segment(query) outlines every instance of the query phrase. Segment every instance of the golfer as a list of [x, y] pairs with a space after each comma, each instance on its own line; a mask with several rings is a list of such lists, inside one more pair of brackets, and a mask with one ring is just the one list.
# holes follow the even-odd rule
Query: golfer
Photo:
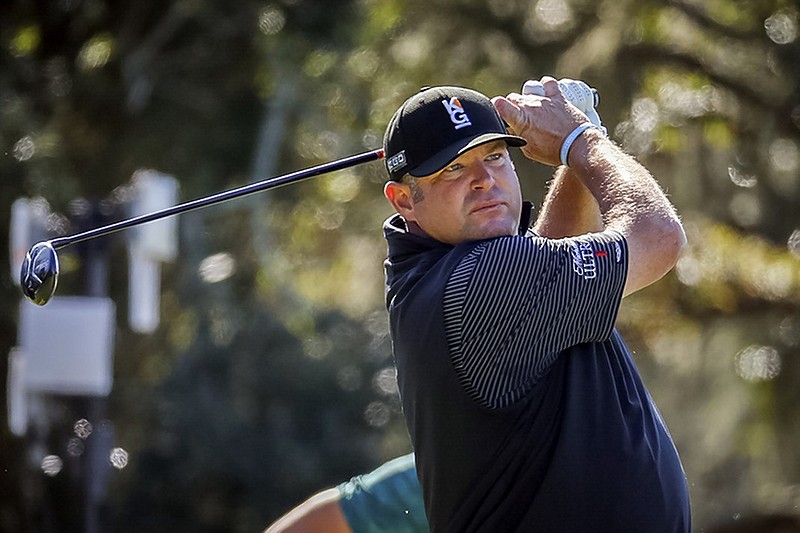
[[[667, 427], [640, 378], [629, 350], [613, 326], [622, 298], [657, 281], [673, 267], [686, 240], [678, 215], [652, 176], [566, 100], [554, 78], [542, 78], [545, 96], [512, 94], [492, 100], [472, 90], [455, 87], [429, 87], [405, 101], [391, 119], [383, 139], [389, 180], [383, 192], [396, 212], [383, 226], [389, 249], [386, 264], [388, 310], [401, 399], [414, 450], [428, 520], [432, 532], [690, 532], [690, 506], [685, 475]], [[531, 231], [509, 147], [519, 147], [530, 160], [558, 168]]]

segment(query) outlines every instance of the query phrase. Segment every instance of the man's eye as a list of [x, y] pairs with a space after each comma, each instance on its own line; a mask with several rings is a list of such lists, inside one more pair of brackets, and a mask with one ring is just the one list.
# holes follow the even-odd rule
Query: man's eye
[[504, 155], [503, 153], [499, 152], [497, 153], [493, 153], [489, 154], [486, 158], [487, 161], [497, 161], [502, 159]]

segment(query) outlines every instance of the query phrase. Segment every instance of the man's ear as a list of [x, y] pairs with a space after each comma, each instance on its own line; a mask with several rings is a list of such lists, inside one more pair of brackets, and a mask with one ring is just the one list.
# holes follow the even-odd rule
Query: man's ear
[[407, 184], [394, 181], [388, 181], [384, 187], [384, 195], [396, 211], [408, 221], [415, 220], [414, 213], [414, 205], [412, 199], [410, 188]]

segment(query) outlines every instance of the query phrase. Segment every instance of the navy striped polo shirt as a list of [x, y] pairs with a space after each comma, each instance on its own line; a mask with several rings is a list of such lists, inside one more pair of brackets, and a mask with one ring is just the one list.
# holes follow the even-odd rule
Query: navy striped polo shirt
[[452, 246], [407, 232], [402, 217], [394, 216], [383, 226], [390, 252], [386, 261], [387, 301], [394, 354], [403, 409], [416, 456], [416, 463], [431, 531], [551, 532], [690, 532], [690, 507], [685, 475], [669, 432], [641, 379], [629, 351], [614, 327], [627, 272], [627, 245], [622, 235], [612, 231], [556, 240], [529, 235], [497, 238]]

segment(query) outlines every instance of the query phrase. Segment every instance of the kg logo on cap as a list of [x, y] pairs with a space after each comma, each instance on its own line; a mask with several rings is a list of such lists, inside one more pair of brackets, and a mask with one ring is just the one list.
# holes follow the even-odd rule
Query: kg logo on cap
[[456, 130], [472, 125], [472, 124], [461, 103], [457, 97], [453, 97], [448, 100], [443, 100], [442, 102], [450, 117], [451, 122], [453, 123]]

